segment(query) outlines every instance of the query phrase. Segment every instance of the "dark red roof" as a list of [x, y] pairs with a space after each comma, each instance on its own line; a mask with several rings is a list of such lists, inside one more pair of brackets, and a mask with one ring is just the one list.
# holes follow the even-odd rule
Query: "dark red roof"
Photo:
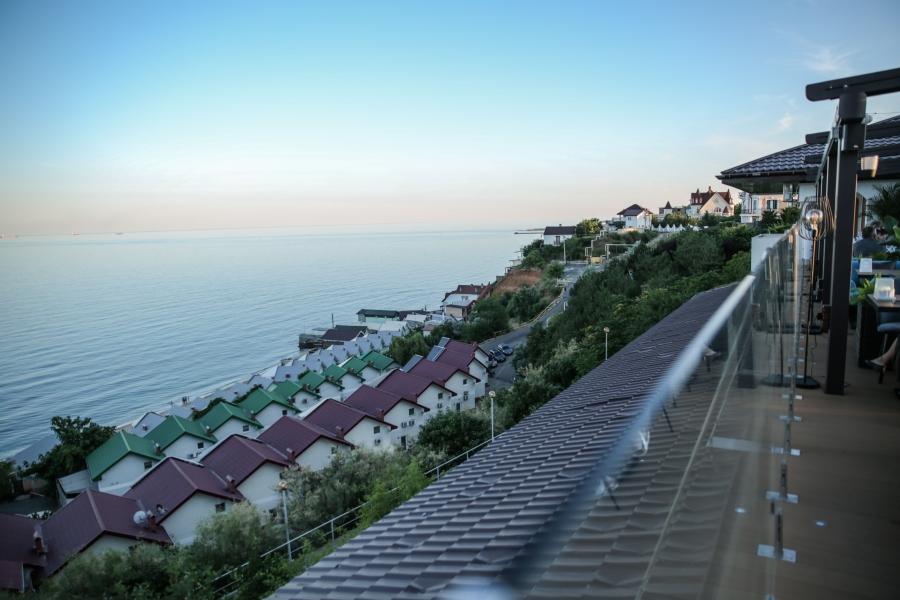
[[700, 192], [699, 188], [697, 191], [691, 194], [691, 199], [690, 201], [692, 205], [704, 205], [714, 194], [718, 193], [726, 202], [731, 203], [732, 201], [730, 190], [715, 192], [710, 186], [706, 192]]
[[[465, 371], [467, 371], [472, 361], [476, 361], [484, 367], [486, 366], [475, 357], [474, 349], [470, 352], [459, 352], [449, 348], [443, 348], [441, 352], [434, 354], [433, 359], [434, 361], [451, 365]], [[433, 356], [429, 354], [430, 359]]]
[[489, 288], [487, 285], [473, 284], [459, 284], [455, 290], [445, 293], [444, 300], [452, 294], [467, 294], [479, 296], [487, 292]]
[[275, 448], [288, 457], [292, 452], [295, 457], [300, 455], [320, 438], [324, 437], [333, 441], [351, 446], [352, 445], [336, 436], [332, 433], [313, 424], [292, 416], [284, 416], [260, 433], [257, 439]]
[[138, 540], [150, 541], [160, 543], [172, 543], [165, 531], [159, 527], [152, 528], [138, 525], [133, 521], [135, 513], [146, 508], [135, 498], [110, 494], [88, 489], [55, 513], [39, 526], [48, 552], [46, 556], [46, 574], [51, 575], [77, 554], [84, 550], [102, 535], [106, 534]]
[[36, 527], [41, 521], [18, 515], [4, 514], [0, 513], [0, 529], [3, 533], [0, 537], [0, 589], [22, 591], [23, 565], [40, 566], [44, 565], [44, 558], [36, 553], [33, 549], [33, 537]]
[[365, 418], [371, 418], [393, 429], [397, 428], [379, 418], [335, 400], [328, 398], [304, 418], [305, 421], [317, 426], [339, 437], [343, 437]]
[[431, 385], [438, 385], [455, 396], [455, 393], [434, 382], [430, 379], [399, 370], [396, 370], [391, 373], [377, 385], [378, 389], [398, 395], [408, 400], [417, 401], [418, 397]]
[[447, 339], [444, 346], [447, 350], [457, 352], [468, 354], [474, 358], [476, 353], [481, 348], [475, 343], [469, 343], [451, 339]]
[[406, 402], [415, 405], [428, 411], [429, 409], [413, 401], [408, 400], [398, 395], [379, 389], [367, 385], [363, 385], [353, 392], [344, 402], [348, 406], [354, 408], [381, 419], [400, 402]]
[[[411, 374], [420, 376], [444, 386], [449, 379], [456, 373], [460, 373], [468, 377], [473, 377], [466, 371], [446, 362], [436, 362], [425, 359], [418, 361], [409, 371]], [[476, 377], [476, 381], [480, 381]]]
[[238, 486], [263, 465], [268, 463], [283, 467], [288, 467], [290, 463], [285, 455], [266, 443], [239, 435], [232, 435], [211, 450], [200, 462], [217, 473], [221, 478], [225, 479], [229, 476], [233, 478]]
[[229, 490], [225, 480], [212, 470], [201, 465], [173, 457], [169, 457], [159, 463], [126, 493], [125, 497], [139, 499], [149, 509], [154, 509], [160, 504], [167, 512], [159, 519], [160, 523], [197, 492], [229, 500], [240, 501], [245, 498], [238, 492]]

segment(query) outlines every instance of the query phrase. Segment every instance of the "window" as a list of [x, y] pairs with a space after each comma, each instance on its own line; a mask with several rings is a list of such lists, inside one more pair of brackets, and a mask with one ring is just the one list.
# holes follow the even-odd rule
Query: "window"
[[410, 427], [414, 426], [415, 422], [412, 418], [408, 423], [409, 427]]
[[460, 403], [456, 403], [455, 406], [456, 411], [459, 412], [461, 409], [461, 407]]
[[778, 200], [776, 199], [767, 199], [766, 202], [766, 210], [768, 210], [773, 211], [778, 209]]
[[443, 408], [443, 403], [439, 403], [441, 402], [437, 403], [437, 409], [440, 410]]
[[248, 424], [244, 424], [242, 427], [242, 431], [244, 432], [248, 432], [250, 429], [250, 425]]
[[204, 448], [204, 442], [198, 442], [197, 444], [197, 448], [200, 449]]
[[282, 416], [286, 416], [288, 413], [287, 409], [283, 409], [282, 412]]
[[377, 425], [373, 427], [373, 433], [375, 434], [379, 434], [380, 432], [380, 425]]
[[468, 384], [468, 379], [466, 378], [463, 379], [463, 383], [464, 385]]
[[407, 446], [407, 438], [406, 436], [402, 436], [400, 441], [403, 448], [406, 448]]
[[463, 396], [463, 401], [468, 401], [469, 399], [469, 393], [468, 391], [464, 391]]
[[338, 450], [337, 446], [331, 446], [330, 451], [331, 454], [336, 454]]
[[222, 502], [215, 505], [215, 511], [218, 512], [224, 512], [226, 508], [226, 506], [225, 502]]
[[377, 446], [378, 446], [381, 444], [381, 440], [380, 438], [376, 438], [374, 441], [374, 445]]
[[444, 392], [439, 392], [438, 395], [438, 399], [443, 399], [444, 394], [442, 393]]
[[149, 461], [149, 460], [144, 462], [144, 470], [149, 469], [152, 467], [153, 461]]
[[410, 408], [408, 412], [408, 413], [410, 416], [414, 416], [415, 412], [415, 410], [414, 408]]

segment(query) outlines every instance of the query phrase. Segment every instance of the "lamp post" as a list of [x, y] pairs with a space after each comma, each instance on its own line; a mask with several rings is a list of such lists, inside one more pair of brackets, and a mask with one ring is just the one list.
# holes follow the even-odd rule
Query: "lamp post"
[[604, 360], [605, 362], [608, 358], [608, 335], [610, 330], [609, 327], [604, 327], [603, 330], [605, 338], [604, 341]]
[[281, 492], [283, 507], [283, 513], [285, 525], [285, 533], [289, 560], [292, 560], [292, 555], [291, 540], [288, 517], [287, 500], [287, 490], [288, 486], [286, 481], [281, 480], [278, 486]]
[[490, 405], [490, 409], [491, 431], [491, 441], [494, 442], [494, 400], [497, 393], [493, 390], [489, 391]]

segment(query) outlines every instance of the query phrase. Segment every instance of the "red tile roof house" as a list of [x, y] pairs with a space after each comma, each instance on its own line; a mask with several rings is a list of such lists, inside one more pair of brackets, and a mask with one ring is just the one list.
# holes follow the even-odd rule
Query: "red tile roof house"
[[486, 352], [474, 343], [466, 343], [442, 338], [438, 345], [434, 346], [427, 356], [428, 360], [449, 364], [464, 370], [479, 380], [475, 385], [475, 394], [476, 400], [486, 394], [486, 386], [488, 378], [488, 368], [489, 358]]
[[270, 426], [258, 436], [258, 440], [268, 444], [283, 454], [293, 463], [312, 470], [319, 470], [328, 465], [335, 453], [342, 451], [348, 451], [353, 448], [352, 444], [312, 424], [295, 417], [286, 416]]
[[283, 471], [290, 466], [291, 462], [287, 456], [265, 443], [235, 433], [211, 450], [201, 461], [204, 466], [211, 469], [227, 482], [233, 482], [238, 492], [249, 502], [261, 510], [268, 511], [279, 505], [280, 493], [277, 488]]
[[475, 409], [477, 385], [481, 380], [462, 369], [446, 362], [437, 362], [428, 360], [419, 355], [415, 355], [402, 369], [408, 373], [428, 379], [450, 390], [456, 394], [455, 403], [460, 402], [460, 410]]
[[442, 302], [442, 308], [445, 315], [460, 319], [467, 319], [471, 313], [475, 303], [489, 294], [490, 290], [490, 286], [486, 285], [466, 284], [459, 284], [455, 290], [446, 293]]
[[186, 544], [193, 541], [197, 524], [218, 512], [226, 511], [230, 504], [244, 500], [233, 481], [227, 481], [211, 469], [199, 464], [176, 458], [167, 458], [152, 469], [127, 492], [124, 497], [141, 501], [145, 507], [157, 513], [156, 520], [166, 531], [175, 544]]
[[0, 514], [0, 568], [0, 590], [21, 592], [33, 589], [33, 583], [38, 579], [45, 560], [45, 556], [37, 552], [34, 546], [34, 534], [41, 521], [18, 515]]
[[401, 370], [395, 370], [382, 380], [376, 387], [381, 390], [395, 394], [429, 408], [430, 412], [425, 414], [427, 419], [443, 410], [452, 408], [458, 402], [454, 392], [439, 384], [427, 378], [405, 372]]
[[346, 405], [387, 422], [396, 428], [391, 433], [393, 445], [404, 448], [418, 436], [419, 429], [425, 421], [425, 413], [429, 412], [428, 408], [413, 401], [389, 392], [364, 385], [357, 389], [344, 401]]
[[373, 416], [333, 399], [327, 399], [316, 408], [304, 417], [304, 421], [328, 432], [333, 435], [355, 445], [374, 449], [383, 448], [392, 448], [391, 439], [391, 430], [396, 427], [381, 419]]

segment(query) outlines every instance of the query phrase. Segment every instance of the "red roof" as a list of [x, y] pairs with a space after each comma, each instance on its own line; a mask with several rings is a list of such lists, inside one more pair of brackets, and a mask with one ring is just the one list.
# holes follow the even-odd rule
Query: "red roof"
[[393, 429], [397, 428], [379, 418], [335, 400], [328, 398], [303, 419], [308, 422], [342, 438], [365, 418], [373, 419]]
[[[463, 370], [467, 370], [472, 361], [476, 361], [484, 367], [486, 366], [475, 357], [474, 349], [470, 352], [459, 352], [449, 348], [445, 348], [438, 354], [432, 358], [437, 362], [448, 364]], [[428, 357], [432, 357], [431, 353]]]
[[233, 478], [237, 486], [244, 481], [264, 464], [274, 464], [281, 467], [288, 467], [290, 463], [285, 455], [266, 443], [239, 435], [232, 435], [212, 449], [201, 461], [202, 464], [216, 472], [221, 478], [225, 479], [229, 476]]
[[367, 385], [363, 385], [353, 392], [344, 402], [348, 406], [362, 411], [381, 419], [400, 402], [406, 402], [422, 408], [427, 411], [431, 409], [420, 405], [416, 402], [405, 399], [398, 395], [379, 389]]
[[44, 558], [36, 553], [33, 549], [33, 537], [36, 527], [41, 524], [41, 521], [18, 515], [4, 514], [0, 513], [0, 529], [3, 533], [0, 537], [0, 589], [22, 591], [23, 581], [23, 565], [40, 566], [44, 565]]
[[467, 354], [473, 357], [480, 348], [477, 343], [469, 343], [451, 339], [446, 339], [444, 346], [447, 350]]
[[[421, 359], [410, 369], [409, 373], [423, 377], [441, 385], [446, 385], [447, 381], [456, 373], [460, 373], [467, 377], [473, 377], [466, 371], [446, 362], [436, 362], [425, 359]], [[476, 377], [476, 381], [480, 381]]]
[[408, 400], [417, 401], [418, 397], [431, 385], [437, 385], [452, 395], [456, 394], [430, 379], [424, 377], [399, 370], [396, 370], [391, 373], [377, 385], [378, 389], [389, 392], [402, 397]]
[[338, 443], [352, 445], [323, 429], [292, 416], [284, 416], [260, 433], [257, 439], [268, 444], [287, 456], [293, 455], [295, 457], [301, 454], [319, 439], [324, 437]]
[[480, 296], [488, 291], [488, 285], [472, 284], [459, 284], [455, 290], [445, 293], [444, 300], [452, 294], [466, 294]]
[[704, 205], [713, 195], [718, 193], [727, 203], [732, 203], [731, 192], [729, 190], [718, 192], [712, 190], [711, 185], [706, 192], [700, 192], [699, 188], [697, 191], [691, 194], [691, 199], [690, 201], [692, 205]]
[[154, 510], [160, 504], [166, 512], [159, 520], [161, 522], [195, 494], [200, 493], [232, 501], [240, 501], [245, 498], [235, 490], [230, 490], [225, 480], [211, 469], [201, 465], [173, 457], [169, 457], [159, 463], [126, 493], [125, 497], [139, 499], [149, 509]]
[[172, 543], [164, 530], [158, 527], [153, 528], [137, 525], [134, 521], [135, 513], [146, 508], [146, 504], [142, 505], [138, 500], [132, 497], [119, 496], [92, 490], [87, 490], [55, 513], [40, 526], [44, 544], [48, 551], [46, 558], [46, 574], [51, 575], [60, 568], [70, 559], [87, 548], [102, 535], [107, 534], [137, 540], [142, 540], [160, 543]]

